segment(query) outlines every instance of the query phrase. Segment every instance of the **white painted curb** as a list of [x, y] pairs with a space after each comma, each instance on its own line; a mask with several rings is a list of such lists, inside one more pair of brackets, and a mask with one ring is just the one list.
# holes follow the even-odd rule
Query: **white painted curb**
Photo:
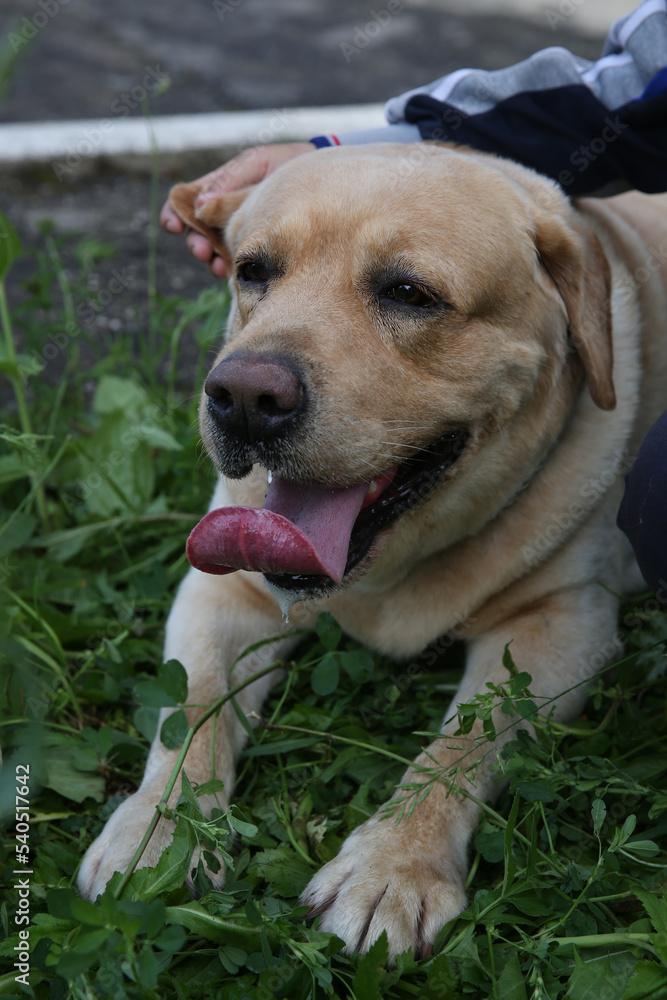
[[306, 140], [315, 135], [386, 126], [381, 104], [317, 108], [289, 108], [244, 112], [226, 112], [186, 115], [156, 116], [149, 120], [142, 118], [107, 119], [49, 122], [9, 123], [0, 125], [0, 168], [62, 164], [63, 169], [74, 169], [86, 161], [151, 156], [151, 130], [160, 153], [170, 155], [208, 150], [229, 150], [231, 155], [243, 147], [272, 142]]

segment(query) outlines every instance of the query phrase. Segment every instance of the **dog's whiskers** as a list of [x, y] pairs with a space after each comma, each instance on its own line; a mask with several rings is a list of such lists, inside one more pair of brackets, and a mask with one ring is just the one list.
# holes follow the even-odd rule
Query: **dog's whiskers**
[[421, 425], [411, 422], [407, 422], [398, 419], [394, 420], [386, 420], [382, 422], [386, 425], [392, 425], [390, 430], [427, 430], [432, 429], [427, 425]]
[[421, 446], [417, 446], [402, 442], [396, 442], [382, 441], [381, 443], [387, 446], [404, 449], [408, 449], [417, 452], [427, 452], [428, 448]]
[[[397, 460], [395, 456], [383, 454], [378, 456], [378, 460], [374, 462], [368, 460], [360, 459], [359, 460], [362, 464], [368, 467], [371, 471], [372, 476], [379, 475], [383, 473], [387, 468], [396, 463]], [[380, 462], [385, 462], [388, 464], [380, 464]]]

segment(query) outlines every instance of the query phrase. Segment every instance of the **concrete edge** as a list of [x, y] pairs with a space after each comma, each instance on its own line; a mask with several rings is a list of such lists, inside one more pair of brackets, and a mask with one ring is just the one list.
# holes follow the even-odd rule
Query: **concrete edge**
[[51, 170], [56, 180], [70, 180], [75, 176], [89, 173], [103, 165], [143, 171], [150, 163], [153, 141], [158, 151], [161, 169], [171, 170], [189, 166], [209, 155], [221, 163], [244, 148], [272, 142], [308, 140], [312, 135], [378, 127], [386, 124], [381, 104], [354, 105], [315, 108], [288, 108], [252, 111], [160, 116], [150, 118], [113, 118], [51, 122], [8, 123], [0, 125], [0, 170], [14, 173], [22, 170], [39, 168]]

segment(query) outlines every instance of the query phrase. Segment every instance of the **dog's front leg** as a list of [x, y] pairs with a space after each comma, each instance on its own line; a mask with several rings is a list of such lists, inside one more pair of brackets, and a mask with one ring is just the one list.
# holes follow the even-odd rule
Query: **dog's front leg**
[[[290, 639], [264, 646], [243, 658], [228, 678], [233, 662], [248, 646], [281, 633], [281, 616], [273, 599], [254, 587], [243, 574], [219, 577], [191, 570], [181, 586], [167, 624], [165, 659], [179, 659], [188, 673], [188, 721], [191, 725], [209, 705], [235, 685], [287, 653], [296, 640]], [[115, 871], [125, 871], [149, 824], [175, 764], [179, 751], [165, 748], [157, 734], [150, 751], [142, 784], [114, 813], [85, 856], [78, 875], [80, 891], [89, 898], [96, 898]], [[213, 721], [209, 720], [196, 733], [183, 766], [190, 780], [200, 784], [215, 777], [224, 781], [224, 794], [200, 798], [203, 811], [208, 814], [215, 805], [227, 807], [234, 783], [234, 759], [242, 747], [246, 734], [229, 702], [223, 708], [215, 725], [215, 745], [212, 756]], [[245, 713], [258, 711], [276, 675], [269, 673], [244, 689], [236, 698]], [[172, 834], [174, 824], [162, 818], [140, 861], [140, 866], [154, 866]], [[170, 798], [170, 806], [176, 803], [182, 786], [179, 779]], [[211, 877], [218, 885], [223, 883], [224, 869]], [[168, 712], [161, 712], [161, 722]]]
[[[404, 776], [402, 783], [431, 784], [427, 797], [398, 821], [377, 814], [349, 835], [337, 856], [314, 876], [302, 897], [313, 915], [321, 915], [320, 928], [335, 933], [346, 941], [348, 951], [366, 951], [384, 930], [388, 933], [390, 957], [407, 949], [423, 956], [430, 954], [439, 929], [465, 908], [466, 851], [479, 819], [482, 802], [494, 799], [501, 787], [495, 767], [502, 744], [516, 735], [516, 722], [496, 708], [493, 717], [498, 736], [495, 742], [485, 740], [479, 722], [468, 736], [456, 736], [457, 721], [450, 722]], [[599, 663], [599, 648], [614, 632], [615, 600], [599, 587], [593, 586], [584, 590], [563, 592], [545, 598], [537, 611], [516, 615], [471, 642], [466, 673], [452, 705], [472, 699], [490, 681], [500, 686], [510, 680], [501, 660], [505, 646], [509, 641], [516, 664], [533, 675], [532, 691], [538, 703], [559, 718], [573, 717], [584, 702], [585, 685], [556, 698], [585, 677], [580, 663]], [[409, 793], [399, 789], [391, 802], [399, 808]]]

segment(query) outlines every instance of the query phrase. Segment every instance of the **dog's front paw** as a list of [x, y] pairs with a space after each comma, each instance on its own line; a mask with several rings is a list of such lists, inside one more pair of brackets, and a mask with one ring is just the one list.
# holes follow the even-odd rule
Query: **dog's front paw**
[[310, 916], [321, 915], [319, 929], [334, 933], [345, 941], [347, 952], [366, 952], [385, 929], [387, 933], [390, 959], [407, 949], [424, 958], [431, 953], [436, 936], [443, 925], [462, 911], [466, 905], [462, 859], [448, 857], [446, 844], [428, 842], [414, 829], [413, 818], [396, 823], [392, 820], [372, 818], [356, 830], [344, 843], [338, 855], [317, 873], [302, 894], [301, 901], [310, 907]]
[[[95, 899], [102, 892], [114, 873], [126, 870], [154, 815], [157, 800], [154, 794], [138, 792], [126, 799], [111, 816], [101, 833], [86, 852], [78, 874], [79, 889], [84, 898]], [[173, 822], [161, 819], [139, 862], [139, 867], [154, 866], [172, 837], [174, 826]]]
[[[95, 900], [104, 890], [115, 871], [124, 872], [132, 859], [154, 815], [158, 797], [153, 793], [137, 792], [120, 805], [110, 818], [99, 837], [92, 844], [85, 855], [78, 874], [78, 886], [83, 897]], [[161, 818], [141, 858], [137, 867], [154, 867], [172, 838], [174, 825], [172, 821]], [[206, 872], [217, 889], [224, 885], [224, 863], [216, 850], [215, 854], [220, 864], [220, 870], [216, 875], [207, 868]], [[191, 868], [197, 865], [199, 854], [198, 849], [193, 856]]]

